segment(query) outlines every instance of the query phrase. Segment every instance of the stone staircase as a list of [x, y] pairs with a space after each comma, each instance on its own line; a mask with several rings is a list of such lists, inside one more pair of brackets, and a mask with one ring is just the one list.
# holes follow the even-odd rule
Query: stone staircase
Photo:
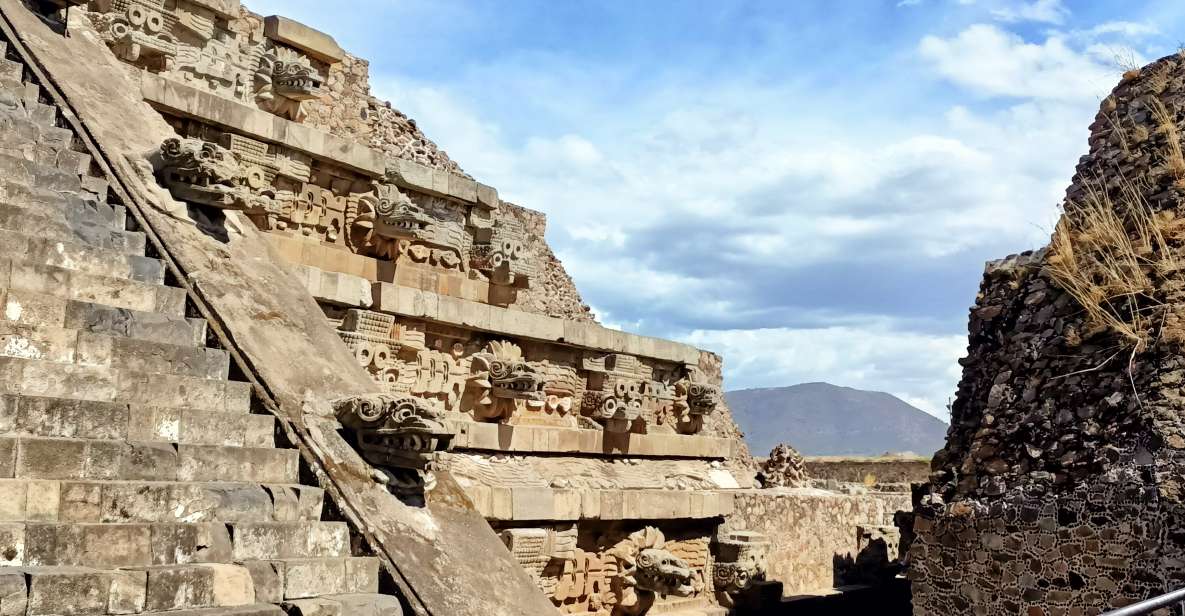
[[379, 560], [355, 554], [346, 523], [323, 520], [323, 491], [301, 483], [298, 451], [277, 447], [274, 417], [253, 412], [250, 385], [230, 379], [231, 363], [226, 351], [208, 347], [205, 321], [187, 317], [186, 292], [167, 285], [168, 273], [120, 205], [107, 202], [107, 181], [97, 175], [89, 153], [15, 52], [0, 42], [0, 219], [0, 615], [56, 616], [101, 614], [387, 616], [402, 614], [398, 598], [379, 593]]

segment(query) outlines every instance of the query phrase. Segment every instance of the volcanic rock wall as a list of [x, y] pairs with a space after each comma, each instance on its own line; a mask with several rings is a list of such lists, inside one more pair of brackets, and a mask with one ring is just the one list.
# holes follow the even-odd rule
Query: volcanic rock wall
[[911, 571], [915, 614], [1095, 614], [1181, 587], [1185, 581], [1185, 535], [1182, 531], [1182, 385], [1185, 374], [1180, 331], [1182, 289], [1180, 217], [1185, 189], [1185, 161], [1181, 157], [1182, 112], [1185, 108], [1185, 65], [1174, 55], [1128, 74], [1104, 103], [1091, 129], [1090, 153], [1080, 160], [1051, 247], [989, 264], [970, 321], [970, 346], [952, 415], [947, 447], [935, 456], [929, 490], [917, 512]]

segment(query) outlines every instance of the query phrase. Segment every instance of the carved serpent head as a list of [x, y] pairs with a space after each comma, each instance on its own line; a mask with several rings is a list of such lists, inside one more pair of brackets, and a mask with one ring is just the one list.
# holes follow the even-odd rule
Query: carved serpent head
[[168, 138], [160, 146], [161, 167], [158, 174], [175, 199], [227, 209], [242, 209], [248, 199], [249, 191], [245, 188], [246, 175], [235, 154], [220, 145], [198, 139], [184, 138]]
[[662, 548], [646, 548], [639, 551], [635, 561], [633, 576], [638, 589], [650, 591], [660, 595], [685, 597], [694, 594], [694, 572], [688, 563]]
[[443, 423], [443, 414], [415, 398], [380, 394], [343, 398], [334, 404], [337, 417], [344, 426], [356, 432], [358, 445], [366, 459], [374, 465], [417, 470], [430, 470], [436, 452], [448, 450], [454, 435]]

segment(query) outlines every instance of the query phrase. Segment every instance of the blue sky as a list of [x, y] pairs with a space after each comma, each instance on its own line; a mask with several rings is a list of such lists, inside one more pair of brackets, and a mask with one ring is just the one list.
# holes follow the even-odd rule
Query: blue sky
[[776, 386], [815, 380], [891, 392], [941, 417], [960, 377], [956, 360], [964, 354], [967, 309], [974, 301], [984, 261], [1045, 244], [1099, 103], [1125, 69], [1176, 51], [1185, 37], [1185, 6], [1178, 1], [940, 0], [621, 1], [617, 0], [355, 0], [332, 12], [319, 0], [246, 0], [258, 13], [282, 13], [332, 34], [349, 51], [370, 60], [374, 92], [412, 116], [468, 173], [498, 187], [503, 198], [549, 214], [549, 240], [603, 322], [632, 331], [683, 340], [724, 354], [729, 388]]

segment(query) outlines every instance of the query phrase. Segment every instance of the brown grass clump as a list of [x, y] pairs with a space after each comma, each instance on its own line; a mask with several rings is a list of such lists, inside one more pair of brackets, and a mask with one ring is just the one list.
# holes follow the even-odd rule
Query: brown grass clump
[[1086, 312], [1088, 327], [1110, 329], [1133, 346], [1133, 354], [1147, 347], [1153, 329], [1149, 314], [1160, 305], [1154, 296], [1154, 279], [1175, 270], [1177, 266], [1174, 253], [1166, 240], [1166, 227], [1176, 226], [1170, 215], [1159, 215], [1153, 212], [1138, 186], [1121, 179], [1118, 197], [1113, 198], [1100, 181], [1087, 182], [1085, 197], [1076, 202], [1068, 200], [1053, 236], [1047, 261], [1047, 269], [1054, 281], [1074, 298]]
[[1178, 181], [1185, 180], [1185, 153], [1183, 153], [1180, 130], [1176, 122], [1175, 113], [1169, 110], [1161, 100], [1152, 97], [1149, 103], [1153, 117], [1156, 122], [1156, 130], [1165, 137], [1167, 142], [1164, 153], [1165, 163], [1169, 171]]

